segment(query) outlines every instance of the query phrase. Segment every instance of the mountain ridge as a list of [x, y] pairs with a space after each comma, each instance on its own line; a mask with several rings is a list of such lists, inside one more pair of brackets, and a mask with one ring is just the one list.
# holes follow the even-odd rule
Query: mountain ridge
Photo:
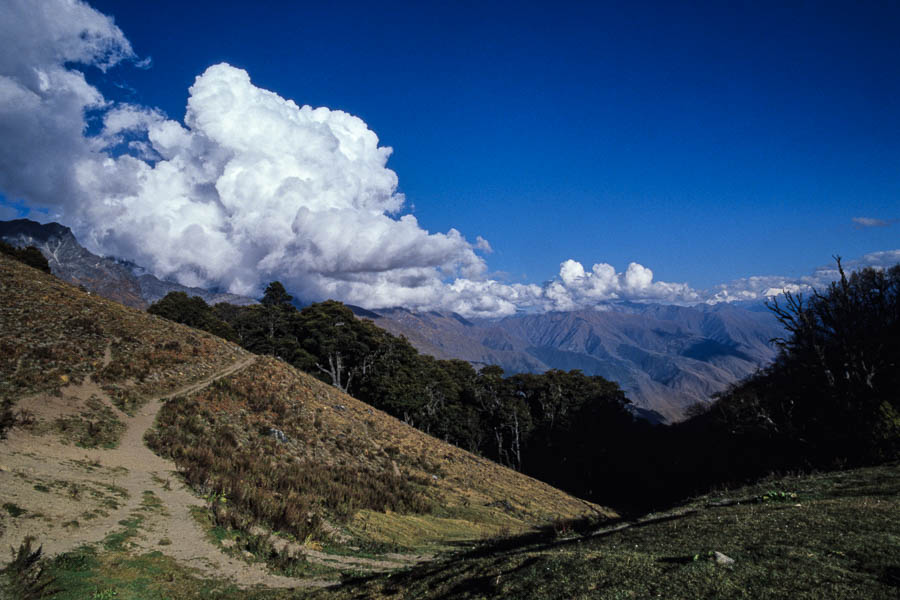
[[257, 303], [255, 299], [228, 293], [222, 293], [162, 280], [149, 273], [138, 273], [137, 265], [109, 257], [102, 257], [91, 252], [79, 243], [70, 227], [54, 222], [44, 224], [28, 219], [18, 219], [9, 221], [0, 221], [0, 239], [16, 247], [35, 246], [47, 259], [53, 274], [70, 283], [83, 286], [86, 290], [135, 308], [144, 309], [170, 292], [177, 291], [202, 298], [209, 304], [224, 302], [240, 305]]
[[511, 316], [494, 320], [469, 320], [455, 314], [435, 311], [417, 312], [402, 308], [356, 312], [394, 334], [405, 336], [421, 352], [440, 358], [455, 358], [469, 361], [475, 365], [498, 364], [508, 373], [541, 372], [551, 369], [569, 370], [578, 369], [589, 375], [600, 375], [620, 384], [641, 415], [657, 421], [678, 421], [689, 406], [698, 402], [707, 402], [711, 396], [768, 364], [776, 355], [770, 340], [784, 333], [770, 312], [725, 305], [689, 307], [627, 303], [605, 306], [603, 310], [587, 309], [575, 311]]

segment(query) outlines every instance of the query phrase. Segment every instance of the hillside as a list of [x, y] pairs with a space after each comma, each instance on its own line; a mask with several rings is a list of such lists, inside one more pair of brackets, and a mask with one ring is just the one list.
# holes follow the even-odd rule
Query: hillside
[[[20, 422], [0, 444], [0, 486], [4, 511], [0, 512], [0, 546], [15, 547], [32, 535], [48, 555], [79, 556], [99, 570], [98, 581], [108, 580], [123, 560], [166, 565], [186, 578], [212, 578], [222, 590], [231, 584], [298, 587], [331, 583], [343, 574], [399, 569], [461, 543], [536, 530], [562, 520], [586, 517], [602, 522], [615, 514], [428, 436], [274, 359], [254, 356], [224, 340], [88, 294], [66, 283], [0, 256], [0, 395], [15, 402]], [[161, 455], [147, 449], [145, 438]]]
[[756, 485], [703, 496], [671, 511], [598, 528], [574, 529], [499, 541], [389, 577], [376, 577], [314, 595], [324, 600], [359, 598], [416, 598], [447, 599], [514, 598], [522, 600], [651, 598], [778, 599], [886, 600], [898, 598], [900, 582], [900, 464], [879, 467], [796, 477], [771, 478]]
[[587, 375], [598, 375], [618, 383], [643, 414], [652, 419], [672, 421], [683, 418], [685, 408], [697, 402], [706, 402], [713, 395], [771, 362], [776, 355], [770, 339], [783, 335], [783, 331], [769, 311], [727, 305], [687, 307], [621, 303], [594, 310], [512, 316], [498, 320], [467, 320], [458, 315], [435, 312], [415, 312], [399, 309], [356, 312], [392, 333], [406, 336], [419, 351], [440, 358], [459, 358], [478, 365], [497, 364], [509, 373], [580, 369]]

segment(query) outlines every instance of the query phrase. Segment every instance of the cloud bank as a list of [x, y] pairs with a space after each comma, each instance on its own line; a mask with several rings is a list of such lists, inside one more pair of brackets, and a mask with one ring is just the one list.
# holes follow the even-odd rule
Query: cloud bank
[[[707, 294], [706, 303], [711, 304], [722, 302], [749, 301], [761, 300], [774, 297], [785, 292], [798, 293], [809, 293], [813, 290], [825, 290], [831, 282], [838, 280], [840, 276], [836, 263], [819, 267], [809, 275], [798, 278], [790, 278], [778, 276], [757, 276], [739, 279], [716, 287]], [[900, 263], [900, 250], [893, 250], [869, 253], [857, 259], [843, 260], [842, 264], [846, 274], [867, 267], [878, 269], [885, 269]]]
[[[190, 86], [184, 122], [174, 121], [154, 108], [108, 102], [77, 67], [106, 70], [125, 60], [141, 66], [124, 34], [111, 20], [80, 1], [15, 1], [1, 31], [14, 52], [6, 52], [0, 64], [0, 131], [7, 142], [0, 156], [0, 188], [9, 199], [23, 199], [35, 208], [42, 207], [71, 226], [90, 249], [132, 260], [158, 275], [189, 285], [214, 286], [239, 294], [258, 295], [267, 282], [277, 278], [306, 299], [335, 298], [372, 308], [400, 305], [423, 309], [444, 308], [470, 315], [499, 316], [521, 310], [567, 309], [610, 299], [692, 299], [695, 293], [685, 285], [652, 282], [652, 271], [635, 263], [618, 275], [610, 265], [595, 265], [591, 274], [571, 259], [562, 264], [559, 278], [543, 285], [510, 285], [486, 278], [483, 254], [492, 252], [489, 241], [478, 235], [472, 244], [458, 230], [435, 234], [422, 228], [414, 216], [403, 212], [405, 198], [397, 192], [397, 175], [386, 166], [390, 153], [361, 119], [338, 110], [302, 106], [253, 84], [247, 72], [222, 63], [210, 67]], [[102, 120], [98, 134], [86, 135], [89, 117]]]
[[6, 15], [0, 24], [5, 46], [0, 62], [0, 193], [71, 226], [83, 243], [96, 252], [129, 259], [161, 277], [192, 286], [212, 287], [256, 297], [270, 280], [281, 280], [290, 291], [310, 300], [333, 298], [370, 308], [399, 307], [452, 310], [467, 316], [503, 316], [519, 311], [574, 310], [619, 300], [689, 303], [757, 298], [797, 283], [770, 277], [742, 280], [714, 290], [712, 298], [683, 284], [654, 281], [651, 269], [633, 262], [622, 273], [604, 262], [588, 269], [574, 260], [562, 261], [558, 276], [542, 284], [509, 284], [489, 278], [483, 255], [493, 252], [489, 241], [478, 235], [472, 243], [458, 231], [428, 232], [405, 210], [405, 197], [397, 192], [398, 178], [386, 165], [391, 153], [361, 119], [341, 111], [303, 106], [254, 85], [248, 73], [224, 63], [208, 67], [187, 91], [187, 110], [181, 122], [154, 108], [110, 101], [86, 80], [82, 69], [108, 70], [123, 62], [144, 69], [150, 60], [137, 57], [122, 31], [108, 18], [79, 0], [6, 0]]

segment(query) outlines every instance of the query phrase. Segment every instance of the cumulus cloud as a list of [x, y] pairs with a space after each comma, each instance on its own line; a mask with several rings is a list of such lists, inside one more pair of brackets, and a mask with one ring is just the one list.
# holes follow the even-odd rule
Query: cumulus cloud
[[[474, 250], [491, 251], [486, 239], [470, 245], [460, 232], [432, 233], [421, 227], [414, 216], [402, 213], [405, 198], [397, 192], [397, 175], [385, 166], [391, 153], [361, 119], [340, 111], [302, 106], [253, 85], [247, 73], [225, 64], [212, 66], [190, 87], [187, 112], [182, 124], [149, 107], [109, 103], [73, 64], [105, 70], [135, 55], [128, 41], [112, 20], [79, 1], [53, 0], [36, 3], [25, 0], [11, 2], [0, 28], [8, 50], [0, 58], [0, 130], [6, 143], [0, 151], [0, 188], [8, 198], [26, 200], [31, 207], [49, 207], [53, 216], [70, 223], [90, 249], [134, 260], [158, 275], [193, 285], [211, 285], [246, 294], [257, 295], [268, 280], [278, 278], [302, 295], [315, 299], [331, 296], [367, 305], [437, 305], [452, 279], [478, 280], [486, 267]], [[96, 135], [86, 136], [89, 112], [102, 116], [102, 128]]]
[[476, 249], [489, 254], [494, 252], [488, 240], [481, 236], [477, 236], [475, 246]]
[[117, 145], [136, 132], [146, 132], [145, 146], [129, 145], [134, 152], [78, 165], [78, 182], [101, 200], [72, 206], [94, 245], [142, 264], [159, 275], [192, 285], [216, 285], [236, 293], [256, 295], [269, 280], [278, 279], [306, 298], [334, 297], [368, 306], [435, 304], [448, 277], [480, 278], [486, 266], [460, 232], [431, 233], [421, 227], [413, 215], [401, 213], [405, 198], [396, 192], [397, 175], [385, 166], [392, 149], [378, 145], [378, 137], [358, 118], [341, 111], [302, 106], [253, 85], [247, 72], [221, 63], [208, 68], [192, 85], [183, 126], [155, 111], [132, 106], [117, 107], [106, 114], [98, 143]]
[[634, 262], [630, 263], [624, 273], [617, 273], [613, 266], [605, 263], [594, 264], [590, 272], [586, 272], [582, 263], [569, 259], [561, 264], [558, 280], [546, 285], [548, 297], [556, 310], [565, 310], [595, 305], [599, 302], [618, 300], [655, 301], [686, 303], [695, 302], [700, 299], [698, 293], [686, 284], [653, 281], [653, 270]]
[[[618, 275], [610, 265], [597, 264], [589, 274], [574, 260], [563, 263], [558, 277], [542, 286], [500, 283], [485, 277], [486, 265], [477, 252], [492, 253], [491, 244], [479, 235], [473, 244], [455, 229], [435, 234], [424, 229], [412, 214], [404, 214], [405, 197], [397, 192], [397, 175], [385, 165], [391, 153], [361, 119], [341, 111], [303, 106], [254, 85], [246, 72], [226, 64], [212, 65], [190, 86], [184, 121], [173, 120], [154, 108], [107, 101], [71, 63], [105, 70], [126, 59], [142, 68], [123, 33], [111, 21], [82, 2], [70, 0], [14, 1], [1, 30], [13, 51], [4, 53], [0, 66], [0, 130], [8, 142], [0, 155], [0, 188], [7, 196], [52, 209], [53, 215], [70, 224], [92, 250], [129, 259], [157, 274], [190, 285], [212, 286], [256, 296], [270, 279], [280, 279], [293, 291], [311, 300], [332, 297], [369, 307], [401, 306], [450, 309], [468, 315], [498, 316], [519, 311], [576, 308], [611, 299], [689, 299], [693, 293], [686, 285], [653, 282], [652, 271], [634, 263]], [[99, 133], [87, 136], [87, 113], [101, 117]]]
[[[147, 69], [150, 60], [139, 61], [125, 36], [110, 19], [77, 0], [8, 0], [0, 29], [6, 48], [0, 59], [0, 192], [8, 199], [0, 216], [23, 204], [70, 225], [89, 249], [134, 261], [159, 276], [193, 286], [214, 287], [257, 297], [268, 282], [278, 278], [294, 293], [311, 300], [333, 298], [371, 308], [396, 306], [452, 310], [468, 316], [504, 316], [520, 311], [573, 310], [623, 300], [691, 304], [710, 298], [685, 284], [656, 281], [651, 269], [633, 262], [622, 272], [602, 261], [587, 269], [575, 259], [562, 262], [557, 276], [541, 285], [504, 283], [489, 278], [483, 255], [493, 252], [490, 243], [479, 235], [472, 244], [459, 231], [429, 232], [405, 209], [405, 198], [397, 191], [398, 177], [386, 164], [392, 152], [361, 119], [342, 111], [305, 106], [254, 85], [248, 73], [225, 63], [212, 66], [200, 74], [187, 92], [187, 110], [181, 122], [151, 107], [111, 102], [85, 80], [82, 68], [110, 69], [122, 61]], [[748, 278], [713, 291], [713, 300], [753, 299], [801, 282], [775, 278]], [[874, 256], [870, 259], [885, 261], [898, 257]]]
[[85, 111], [104, 108], [106, 102], [102, 95], [86, 82], [82, 71], [65, 65], [91, 65], [102, 70], [135, 56], [128, 40], [109, 18], [95, 11], [82, 2], [58, 0], [54, 1], [8, 0], [4, 5], [4, 17], [0, 21], [0, 34], [5, 48], [0, 55], [0, 140], [0, 189], [9, 199], [26, 199], [33, 203], [46, 206], [83, 199], [82, 191], [75, 181], [75, 165], [81, 160], [92, 157], [92, 144], [83, 134], [86, 127]]

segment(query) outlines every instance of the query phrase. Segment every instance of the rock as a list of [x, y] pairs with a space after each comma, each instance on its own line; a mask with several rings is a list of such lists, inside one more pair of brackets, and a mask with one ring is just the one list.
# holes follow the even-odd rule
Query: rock
[[269, 435], [273, 437], [278, 441], [285, 444], [288, 440], [287, 436], [281, 430], [274, 428], [269, 428]]
[[713, 558], [716, 564], [724, 566], [730, 566], [736, 563], [734, 559], [720, 552], [716, 551], [713, 554]]

